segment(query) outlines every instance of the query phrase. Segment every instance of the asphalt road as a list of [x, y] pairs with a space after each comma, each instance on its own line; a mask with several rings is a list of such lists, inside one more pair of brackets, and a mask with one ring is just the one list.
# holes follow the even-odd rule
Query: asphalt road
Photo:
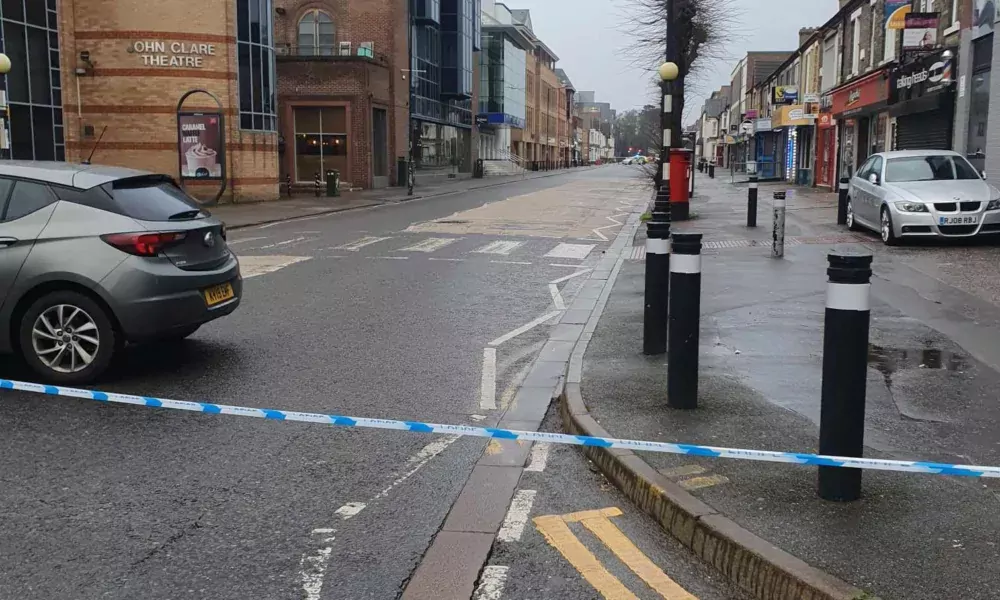
[[[122, 406], [4, 391], [0, 399], [0, 599], [329, 599], [396, 598], [407, 582], [484, 449], [485, 441], [368, 430], [353, 430]], [[494, 424], [544, 338], [545, 325], [505, 344], [497, 357], [496, 410], [482, 404], [483, 346], [558, 307], [560, 302], [548, 283], [598, 260], [616, 230], [612, 207], [601, 207], [602, 187], [612, 189], [635, 175], [621, 167], [610, 167], [432, 199], [242, 230], [229, 236], [247, 277], [242, 307], [230, 317], [207, 325], [185, 344], [131, 347], [99, 387], [117, 392], [269, 408], [464, 424]], [[0, 376], [30, 380], [30, 375], [6, 358], [0, 365]], [[525, 214], [525, 203], [537, 205], [546, 219]]]

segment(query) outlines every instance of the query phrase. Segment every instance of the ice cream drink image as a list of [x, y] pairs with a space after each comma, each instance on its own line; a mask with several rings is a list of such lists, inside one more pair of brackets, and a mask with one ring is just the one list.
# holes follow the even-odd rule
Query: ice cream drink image
[[215, 174], [218, 166], [218, 159], [217, 152], [201, 143], [197, 143], [188, 149], [185, 156], [189, 175], [196, 177], [207, 177]]

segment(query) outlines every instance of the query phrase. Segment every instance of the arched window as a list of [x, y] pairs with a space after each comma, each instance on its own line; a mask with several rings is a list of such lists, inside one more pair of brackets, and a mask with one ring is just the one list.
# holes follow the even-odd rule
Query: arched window
[[333, 21], [330, 15], [320, 10], [313, 9], [306, 13], [299, 21], [298, 36], [299, 53], [309, 55], [333, 55], [335, 43], [335, 30]]

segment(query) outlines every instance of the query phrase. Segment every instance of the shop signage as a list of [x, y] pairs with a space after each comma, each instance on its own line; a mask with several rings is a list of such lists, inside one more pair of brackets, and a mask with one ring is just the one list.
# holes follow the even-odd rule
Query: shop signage
[[827, 113], [821, 113], [818, 115], [818, 119], [817, 123], [819, 127], [824, 129], [836, 126], [836, 121], [831, 114]]
[[758, 114], [758, 110], [754, 109], [748, 109], [745, 113], [745, 118], [748, 119], [752, 120], [757, 118]]
[[888, 98], [888, 88], [885, 76], [885, 70], [880, 70], [856, 82], [850, 86], [832, 92], [832, 102], [829, 112], [837, 116], [849, 116], [884, 106]]
[[773, 130], [772, 120], [769, 118], [763, 118], [761, 119], [757, 119], [755, 123], [755, 132], [758, 133], [769, 132]]
[[220, 115], [215, 113], [183, 112], [178, 114], [180, 166], [181, 179], [222, 179], [223, 138]]
[[170, 42], [155, 40], [138, 40], [130, 43], [127, 52], [138, 54], [144, 66], [163, 67], [203, 68], [205, 57], [216, 56], [216, 45], [204, 43]]
[[816, 94], [803, 94], [803, 102], [807, 104], [816, 104], [820, 103], [820, 95]]
[[915, 13], [911, 12], [905, 16], [905, 28], [903, 36], [903, 49], [911, 49], [934, 48], [937, 44], [937, 37], [939, 22], [939, 13]]
[[777, 104], [795, 103], [798, 99], [798, 90], [797, 86], [776, 86], [774, 93], [774, 103]]
[[945, 58], [943, 51], [939, 51], [922, 58], [917, 61], [893, 70], [890, 85], [890, 100], [893, 104], [945, 91], [954, 83], [953, 76], [953, 58]]
[[900, 30], [905, 29], [905, 16], [910, 13], [912, 9], [910, 0], [886, 0], [884, 10], [885, 29]]

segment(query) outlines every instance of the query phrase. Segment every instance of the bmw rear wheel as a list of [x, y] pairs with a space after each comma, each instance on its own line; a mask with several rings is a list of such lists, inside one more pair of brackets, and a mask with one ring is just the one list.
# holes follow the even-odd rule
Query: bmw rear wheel
[[19, 339], [21, 351], [28, 365], [46, 381], [64, 384], [77, 384], [89, 382], [104, 372], [110, 363], [117, 344], [116, 333], [104, 308], [92, 299], [80, 293], [66, 290], [49, 293], [36, 300], [24, 314], [19, 325]]

